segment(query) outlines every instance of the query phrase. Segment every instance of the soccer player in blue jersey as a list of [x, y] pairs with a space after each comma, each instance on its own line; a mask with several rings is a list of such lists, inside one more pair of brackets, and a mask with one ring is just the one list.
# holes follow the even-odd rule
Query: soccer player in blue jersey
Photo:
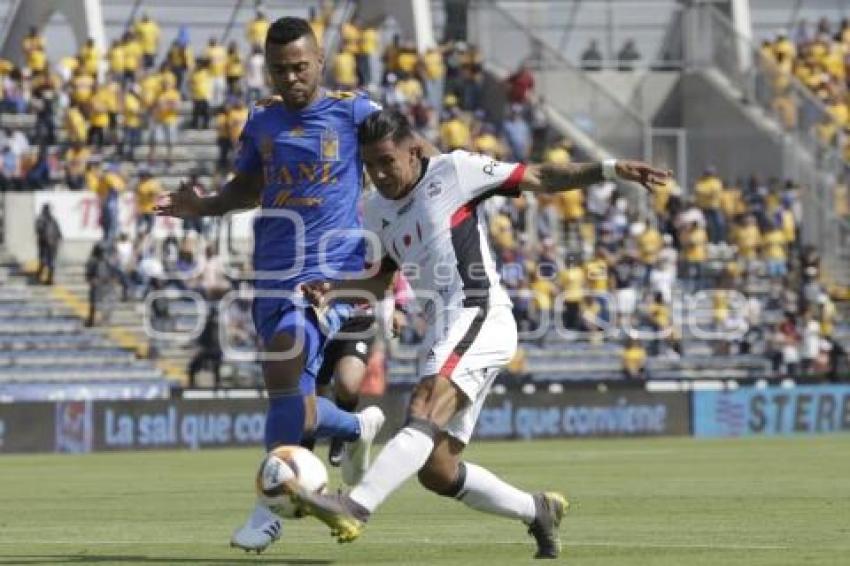
[[[357, 142], [357, 126], [380, 107], [361, 94], [327, 91], [319, 86], [323, 65], [322, 50], [305, 19], [286, 17], [273, 22], [266, 37], [266, 65], [276, 97], [253, 108], [241, 134], [235, 177], [216, 195], [202, 198], [186, 187], [165, 197], [158, 205], [159, 214], [182, 217], [215, 215], [262, 206], [254, 225], [255, 239], [254, 261], [256, 297], [253, 308], [255, 326], [264, 343], [263, 375], [269, 398], [264, 442], [268, 451], [279, 445], [298, 445], [306, 434], [316, 437], [338, 437], [350, 442], [343, 463], [343, 480], [356, 484], [368, 465], [368, 448], [384, 421], [384, 414], [375, 406], [354, 414], [341, 410], [330, 401], [315, 395], [315, 383], [324, 344], [351, 313], [351, 305], [338, 304], [319, 312], [309, 305], [298, 288], [306, 281], [329, 280], [363, 270], [364, 252], [357, 207], [361, 184], [362, 167]], [[245, 525], [234, 533], [231, 545], [260, 552], [280, 536], [281, 519], [259, 502]]]

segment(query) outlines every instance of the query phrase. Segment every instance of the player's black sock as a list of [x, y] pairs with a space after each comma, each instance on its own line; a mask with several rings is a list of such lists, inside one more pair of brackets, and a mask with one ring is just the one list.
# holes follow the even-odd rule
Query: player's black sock
[[335, 403], [339, 408], [349, 412], [354, 412], [359, 402], [359, 398], [357, 397], [350, 401], [343, 400], [338, 397], [335, 397]]

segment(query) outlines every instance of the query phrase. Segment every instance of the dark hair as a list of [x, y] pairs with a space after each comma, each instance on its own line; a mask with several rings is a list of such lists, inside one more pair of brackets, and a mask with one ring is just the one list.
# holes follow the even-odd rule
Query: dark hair
[[373, 113], [358, 127], [358, 143], [362, 145], [370, 144], [380, 141], [389, 137], [395, 143], [412, 136], [413, 132], [411, 124], [405, 115], [399, 111], [394, 109], [388, 109]]
[[311, 38], [314, 44], [319, 45], [314, 32], [306, 19], [295, 17], [282, 17], [273, 22], [269, 28], [265, 40], [266, 44], [286, 45], [295, 41], [305, 36]]

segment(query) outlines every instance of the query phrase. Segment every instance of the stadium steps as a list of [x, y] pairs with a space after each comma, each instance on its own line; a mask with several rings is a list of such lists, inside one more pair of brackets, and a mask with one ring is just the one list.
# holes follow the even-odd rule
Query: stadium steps
[[142, 380], [162, 380], [164, 371], [138, 356], [138, 348], [111, 329], [87, 328], [81, 323], [87, 314], [87, 303], [59, 284], [50, 287], [27, 284], [31, 277], [23, 270], [13, 268], [7, 282], [0, 289], [0, 382], [9, 383], [80, 382]]
[[[188, 362], [194, 351], [190, 349], [162, 348], [157, 344], [152, 349], [152, 339], [147, 334], [144, 324], [144, 306], [142, 302], [132, 300], [125, 302], [117, 301], [111, 306], [109, 315], [100, 323], [108, 337], [122, 347], [135, 352], [138, 357], [150, 358], [159, 370], [170, 379], [181, 385], [185, 384]], [[65, 266], [57, 272], [57, 277], [59, 292], [65, 301], [79, 312], [84, 309], [83, 318], [88, 316], [88, 285], [84, 279], [84, 266]], [[184, 322], [175, 329], [178, 331], [191, 329], [193, 325], [182, 321], [178, 317], [178, 322]]]

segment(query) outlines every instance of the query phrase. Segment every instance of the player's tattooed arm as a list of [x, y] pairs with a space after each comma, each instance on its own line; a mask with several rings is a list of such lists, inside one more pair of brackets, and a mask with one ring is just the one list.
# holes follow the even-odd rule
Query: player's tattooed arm
[[230, 182], [226, 183], [217, 194], [207, 197], [200, 196], [187, 184], [182, 184], [178, 190], [163, 196], [157, 203], [155, 209], [157, 214], [165, 216], [186, 217], [209, 216], [221, 216], [233, 210], [241, 210], [253, 208], [258, 205], [264, 181], [262, 172], [249, 174], [240, 171]]
[[[533, 164], [526, 167], [520, 186], [522, 190], [551, 193], [574, 189], [584, 188], [605, 180], [603, 163], [541, 164]], [[651, 190], [653, 186], [666, 182], [672, 173], [668, 171], [655, 168], [643, 162], [635, 161], [617, 160], [614, 169], [617, 179], [636, 182]]]

